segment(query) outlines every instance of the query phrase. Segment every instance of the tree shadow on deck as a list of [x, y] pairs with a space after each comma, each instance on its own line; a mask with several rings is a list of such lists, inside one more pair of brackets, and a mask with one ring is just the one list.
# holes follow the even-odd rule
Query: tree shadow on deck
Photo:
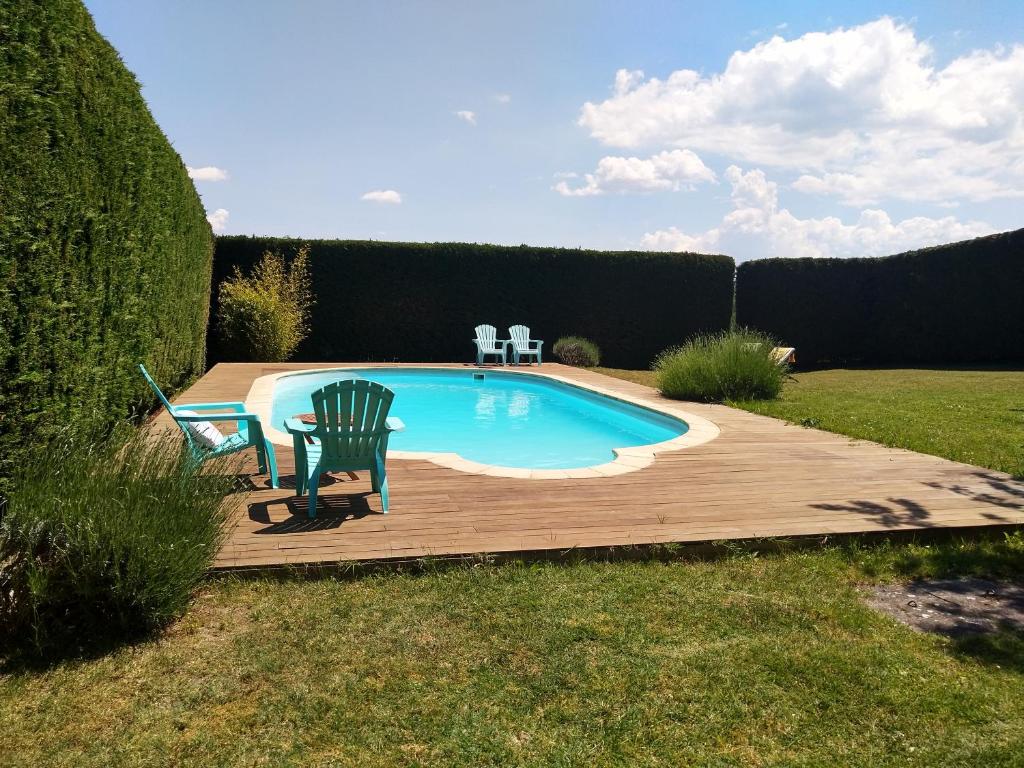
[[[1016, 478], [1008, 478], [983, 469], [970, 474], [991, 490], [979, 490], [960, 483], [947, 484], [935, 481], [925, 483], [928, 487], [950, 491], [973, 501], [992, 505], [1000, 508], [1017, 512], [1024, 512], [1024, 482]], [[983, 513], [984, 517], [999, 522], [1015, 522], [993, 512]]]
[[[970, 477], [979, 480], [979, 484], [947, 483], [939, 481], [929, 481], [922, 483], [928, 488], [950, 492], [974, 503], [993, 506], [999, 510], [979, 511], [978, 515], [990, 524], [1019, 524], [1024, 522], [1019, 515], [1009, 517], [1007, 513], [1024, 513], [1024, 482], [984, 470], [970, 472]], [[929, 519], [933, 516], [922, 503], [906, 498], [889, 498], [884, 501], [854, 500], [843, 503], [816, 503], [809, 506], [822, 510], [854, 513], [869, 519], [886, 528], [893, 529], [904, 527], [932, 528], [937, 524]]]
[[864, 500], [852, 500], [846, 503], [819, 503], [809, 505], [814, 508], [828, 511], [851, 512], [872, 520], [883, 527], [893, 529], [904, 527], [927, 528], [933, 527], [934, 523], [929, 520], [931, 514], [923, 505], [910, 499], [902, 498], [887, 498], [886, 503]]

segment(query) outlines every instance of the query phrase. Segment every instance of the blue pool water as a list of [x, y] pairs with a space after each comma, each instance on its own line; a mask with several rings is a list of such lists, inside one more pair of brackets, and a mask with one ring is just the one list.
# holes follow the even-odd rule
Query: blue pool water
[[390, 414], [403, 420], [406, 430], [392, 435], [389, 447], [396, 450], [458, 453], [463, 458], [487, 464], [521, 468], [569, 469], [604, 463], [614, 458], [613, 449], [661, 442], [683, 434], [688, 428], [685, 422], [576, 387], [540, 377], [495, 371], [426, 369], [373, 368], [296, 374], [276, 380], [271, 414], [274, 425], [283, 430], [283, 419], [312, 410], [310, 393], [328, 383], [347, 378], [366, 378], [380, 383], [396, 392]]

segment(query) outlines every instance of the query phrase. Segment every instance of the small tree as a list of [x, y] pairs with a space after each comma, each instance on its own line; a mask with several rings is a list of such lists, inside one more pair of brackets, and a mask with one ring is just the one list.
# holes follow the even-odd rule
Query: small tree
[[281, 362], [288, 359], [308, 333], [310, 310], [314, 303], [309, 272], [309, 247], [302, 246], [289, 266], [281, 254], [267, 250], [247, 277], [236, 267], [232, 276], [221, 283], [219, 289], [218, 327], [221, 342], [233, 359], [256, 362]]

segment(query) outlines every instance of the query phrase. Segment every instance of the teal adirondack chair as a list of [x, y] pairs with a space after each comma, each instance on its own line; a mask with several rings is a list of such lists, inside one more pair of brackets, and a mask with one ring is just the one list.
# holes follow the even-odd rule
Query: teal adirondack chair
[[530, 339], [530, 328], [522, 325], [516, 325], [509, 328], [513, 358], [513, 364], [519, 364], [521, 356], [532, 356], [536, 358], [538, 366], [542, 365], [542, 351], [543, 341]]
[[506, 341], [496, 339], [496, 327], [489, 325], [480, 325], [475, 328], [476, 337], [473, 341], [477, 348], [476, 357], [476, 363], [478, 366], [483, 365], [485, 355], [500, 356], [502, 365], [506, 365]]
[[[273, 444], [265, 437], [259, 415], [245, 411], [244, 402], [228, 402], [172, 405], [143, 365], [139, 364], [139, 369], [147, 382], [184, 434], [190, 452], [196, 461], [202, 462], [212, 458], [232, 454], [251, 447], [256, 449], [259, 473], [263, 474], [269, 472], [273, 489], [279, 487], [276, 461]], [[233, 421], [237, 423], [237, 431], [229, 435], [216, 447], [209, 448], [199, 442], [187, 425], [215, 421]], [[189, 410], [196, 414], [181, 413]]]
[[[395, 394], [381, 384], [363, 379], [353, 379], [334, 382], [312, 393], [312, 402], [317, 424], [313, 427], [291, 417], [285, 421], [286, 428], [293, 438], [298, 496], [309, 492], [308, 517], [315, 518], [320, 475], [327, 472], [370, 470], [372, 491], [380, 494], [383, 511], [387, 514], [389, 506], [388, 482], [385, 463], [388, 440], [391, 432], [404, 430], [404, 424], [397, 418], [387, 416]], [[314, 438], [311, 445], [306, 438]]]

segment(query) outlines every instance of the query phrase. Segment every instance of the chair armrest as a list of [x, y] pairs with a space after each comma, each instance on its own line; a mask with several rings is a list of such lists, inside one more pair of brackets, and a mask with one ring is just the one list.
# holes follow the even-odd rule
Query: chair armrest
[[229, 410], [237, 412], [245, 412], [245, 404], [241, 402], [220, 402], [216, 403], [182, 404], [173, 404], [175, 409], [196, 410], [196, 411], [205, 410]]
[[401, 418], [388, 416], [385, 422], [385, 428], [389, 431], [397, 432], [405, 430], [405, 425]]
[[178, 421], [190, 422], [215, 421], [242, 421], [260, 423], [260, 418], [258, 414], [242, 412], [188, 415], [185, 415], [175, 412], [172, 417]]
[[503, 340], [496, 340], [492, 346], [485, 346], [480, 340], [474, 339], [474, 342], [477, 348], [489, 353], [499, 353], [503, 351], [508, 342]]
[[294, 435], [296, 434], [303, 435], [316, 429], [316, 425], [307, 424], [295, 418], [285, 418], [285, 427], [287, 432]]

